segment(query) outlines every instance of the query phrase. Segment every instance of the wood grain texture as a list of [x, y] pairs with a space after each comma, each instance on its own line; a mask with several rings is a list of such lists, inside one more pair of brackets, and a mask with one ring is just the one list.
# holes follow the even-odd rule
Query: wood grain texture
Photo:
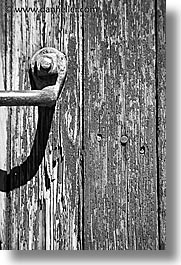
[[[2, 107], [0, 111], [0, 150], [1, 148], [0, 157], [0, 170], [6, 171], [7, 167], [7, 125], [8, 115], [8, 111], [6, 107]], [[6, 236], [6, 232], [5, 234], [6, 228], [6, 214], [5, 216], [6, 210], [6, 195], [4, 192], [0, 191], [0, 250], [4, 248], [4, 244]], [[2, 53], [1, 46], [0, 51], [0, 86], [4, 91], [4, 85], [3, 72]], [[0, 44], [2, 40], [2, 35], [0, 33]]]
[[[2, 0], [0, 4], [0, 86], [5, 90], [19, 91], [30, 90], [29, 73], [29, 62], [35, 52], [45, 46], [53, 47], [65, 53], [68, 61], [68, 72], [64, 88], [55, 108], [37, 107], [0, 107], [0, 229], [0, 249], [36, 250], [152, 250], [165, 249], [166, 241], [166, 190], [165, 163], [166, 159], [165, 134], [165, 1], [118, 0], [104, 1], [54, 0], [35, 1], [25, 0], [8, 1]], [[13, 8], [35, 8], [43, 10], [58, 7], [62, 9], [69, 7], [68, 12], [16, 12]], [[75, 11], [75, 8], [87, 7], [84, 13]], [[74, 7], [74, 12], [70, 12], [70, 7]]]
[[81, 18], [78, 13], [72, 13], [22, 12], [15, 12], [13, 8], [26, 8], [33, 7], [41, 8], [52, 7], [56, 5], [77, 5], [76, 1], [38, 1], [34, 3], [30, 1], [22, 1], [16, 0], [14, 6], [11, 1], [1, 1], [1, 19], [2, 47], [3, 75], [6, 85], [5, 89], [20, 90], [30, 89], [28, 73], [29, 67], [29, 60], [36, 51], [45, 46], [51, 46], [66, 53], [68, 60], [68, 76], [62, 96], [58, 103], [54, 112], [43, 108], [23, 107], [12, 107], [8, 109], [7, 171], [1, 169], [1, 186], [6, 183], [6, 208], [2, 222], [7, 226], [1, 229], [4, 234], [3, 249], [23, 249], [27, 250], [40, 249], [80, 249], [82, 245], [81, 223], [82, 217], [81, 180], [81, 130], [80, 126], [81, 106], [81, 75], [82, 55], [80, 38], [81, 34]]
[[[156, 69], [155, 16], [155, 1], [95, 1], [93, 6], [98, 8], [98, 13], [84, 16], [85, 34], [84, 50], [85, 54], [85, 67], [84, 71], [85, 79], [85, 126], [85, 199], [84, 227], [85, 239], [85, 249], [101, 249], [112, 250], [127, 249], [131, 250], [152, 249], [159, 249], [158, 218], [158, 198], [156, 138], [156, 94], [155, 73]], [[126, 145], [121, 145], [121, 138], [124, 134], [129, 138]]]

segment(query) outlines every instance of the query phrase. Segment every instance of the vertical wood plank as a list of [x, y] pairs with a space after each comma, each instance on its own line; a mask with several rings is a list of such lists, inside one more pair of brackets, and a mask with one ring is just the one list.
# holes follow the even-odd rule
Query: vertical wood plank
[[[84, 60], [85, 66], [84, 72], [85, 78], [85, 156], [85, 207], [84, 214], [85, 226], [84, 230], [85, 236], [85, 249], [129, 249], [133, 250], [142, 249], [158, 249], [157, 186], [156, 135], [156, 112], [155, 59], [156, 52], [155, 41], [155, 10], [154, 1], [126, 1], [95, 1], [93, 6], [97, 8], [97, 13], [90, 13], [84, 16], [84, 46], [85, 56]], [[128, 136], [128, 141], [125, 145], [121, 143], [122, 136]]]
[[[5, 249], [6, 247], [6, 198], [6, 194], [2, 191], [5, 189], [5, 185], [6, 185], [3, 181], [5, 174], [6, 176], [7, 164], [7, 147], [6, 149], [7, 143], [7, 129], [8, 111], [6, 107], [1, 107], [0, 110], [0, 146], [1, 150], [0, 155], [0, 187], [2, 184], [2, 190], [0, 190], [0, 250]], [[3, 77], [5, 68], [4, 67], [4, 63], [2, 60], [4, 51], [3, 50], [3, 44], [2, 46], [3, 40], [3, 36], [2, 32], [4, 24], [1, 24], [0, 29], [0, 41], [1, 45], [0, 52], [0, 86], [2, 90], [6, 90], [5, 89], [4, 85], [5, 81]], [[0, 12], [0, 16], [2, 17], [1, 14]]]
[[[129, 14], [128, 29], [128, 37], [127, 44], [129, 49], [126, 53], [127, 60], [128, 74], [126, 89], [126, 105], [127, 131], [130, 136], [130, 142], [128, 146], [129, 150], [128, 167], [128, 182], [129, 198], [128, 196], [129, 240], [131, 249], [148, 249], [153, 250], [158, 249], [158, 221], [157, 210], [158, 206], [157, 197], [157, 172], [156, 149], [156, 102], [155, 98], [156, 94], [155, 75], [156, 68], [155, 67], [156, 50], [155, 39], [155, 8], [154, 1], [138, 2], [133, 9], [133, 14], [128, 13], [131, 7], [130, 3], [127, 6], [127, 14]], [[138, 17], [138, 12], [141, 15]]]
[[156, 1], [156, 34], [157, 56], [157, 115], [157, 135], [158, 169], [158, 184], [159, 188], [158, 193], [158, 203], [159, 201], [158, 209], [159, 217], [158, 215], [159, 221], [159, 247], [162, 251], [166, 249], [166, 1], [162, 0], [163, 1]]
[[[60, 100], [57, 105], [52, 130], [52, 139], [49, 148], [52, 148], [45, 157], [45, 161], [51, 168], [50, 178], [52, 182], [51, 204], [50, 222], [53, 244], [55, 249], [81, 249], [83, 241], [80, 228], [82, 220], [81, 199], [81, 144], [81, 136], [82, 132], [81, 123], [81, 104], [82, 85], [81, 81], [82, 77], [81, 66], [82, 62], [82, 49], [81, 14], [78, 12], [65, 12], [52, 15], [48, 12], [45, 16], [46, 25], [45, 30], [45, 46], [51, 46], [63, 51], [67, 55], [68, 67], [67, 79], [65, 84], [65, 88], [63, 92]], [[60, 8], [70, 7], [79, 7], [79, 1], [63, 1]], [[50, 6], [50, 2], [47, 1], [47, 6]]]
[[[68, 76], [62, 96], [57, 104], [56, 109], [27, 107], [12, 107], [8, 109], [7, 152], [7, 168], [2, 171], [4, 183], [8, 182], [4, 190], [1, 182], [1, 188], [6, 194], [7, 201], [6, 208], [6, 230], [2, 225], [1, 230], [5, 237], [5, 249], [23, 249], [27, 250], [42, 249], [50, 250], [59, 249], [81, 249], [83, 242], [81, 229], [82, 215], [82, 190], [81, 148], [82, 142], [81, 138], [82, 130], [80, 122], [82, 113], [81, 103], [82, 85], [82, 49], [81, 14], [77, 12], [60, 12], [65, 6], [73, 7], [79, 6], [79, 1], [40, 1], [34, 2], [27, 0], [21, 1], [17, 0], [13, 3], [9, 1], [3, 2], [1, 21], [4, 52], [1, 56], [4, 63], [3, 77], [6, 81], [6, 90], [21, 90], [30, 89], [28, 73], [30, 59], [35, 51], [45, 46], [51, 46], [66, 53], [68, 61]], [[25, 12], [29, 8], [36, 8], [42, 12], [29, 11]], [[50, 11], [58, 6], [58, 12]], [[19, 8], [20, 12], [16, 12]]]

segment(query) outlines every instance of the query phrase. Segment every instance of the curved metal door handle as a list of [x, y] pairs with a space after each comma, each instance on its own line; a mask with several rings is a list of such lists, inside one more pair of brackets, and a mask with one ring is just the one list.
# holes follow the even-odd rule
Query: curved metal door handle
[[32, 90], [14, 91], [0, 91], [0, 106], [48, 106], [50, 107], [56, 104], [56, 100], [57, 100], [62, 90], [67, 71], [67, 64], [65, 55], [61, 52], [53, 48], [49, 47], [45, 47], [36, 52], [32, 58], [30, 64], [29, 74], [30, 78], [30, 82]]

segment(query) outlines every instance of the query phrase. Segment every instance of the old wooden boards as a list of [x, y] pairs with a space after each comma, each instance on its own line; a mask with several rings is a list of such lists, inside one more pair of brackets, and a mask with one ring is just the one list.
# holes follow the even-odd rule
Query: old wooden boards
[[[49, 1], [38, 1], [37, 6], [33, 6], [33, 2], [17, 1], [13, 3], [9, 1], [1, 1], [1, 33], [2, 39], [1, 52], [4, 90], [21, 90], [30, 89], [28, 73], [29, 69], [29, 61], [37, 50], [46, 46], [53, 47], [64, 52], [67, 56], [69, 69], [67, 74], [66, 89], [62, 92], [62, 96], [54, 109], [26, 107], [12, 107], [5, 110], [8, 115], [7, 120], [3, 122], [2, 126], [7, 135], [6, 146], [1, 150], [6, 158], [6, 165], [1, 170], [1, 192], [4, 205], [1, 209], [1, 249], [56, 249], [82, 249], [82, 201], [82, 165], [81, 158], [82, 130], [81, 123], [82, 117], [81, 102], [82, 94], [81, 82], [82, 68], [82, 24], [80, 14], [67, 12], [63, 13], [29, 12], [16, 12], [14, 8], [32, 7], [43, 8], [50, 5]], [[62, 4], [71, 5], [69, 1]], [[73, 4], [78, 5], [75, 0]]]
[[2, 249], [11, 249], [98, 250], [114, 250], [165, 249], [165, 213], [166, 207], [165, 150], [165, 1], [141, 1], [95, 1], [90, 5], [90, 1], [62, 1], [59, 7], [63, 10], [66, 6], [74, 9], [61, 12], [16, 12], [14, 7], [25, 8], [55, 8], [59, 3], [54, 4], [49, 1], [37, 1], [35, 7], [31, 2], [17, 0], [15, 5], [4, 1], [0, 3], [0, 27], [1, 33], [0, 64], [1, 84], [5, 90], [21, 90], [30, 89], [28, 77], [28, 61], [37, 50], [46, 46], [54, 47], [67, 55], [68, 63], [68, 71], [65, 86], [55, 109], [27, 107], [4, 107], [0, 113], [1, 152], [0, 159], [0, 240]]
[[[157, 112], [160, 107], [157, 101], [158, 96], [156, 77], [157, 52], [156, 35], [157, 30], [156, 11], [155, 1], [114, 1], [104, 2], [97, 1], [98, 13], [96, 17], [92, 14], [86, 17], [84, 22], [85, 28], [85, 55], [87, 59], [85, 63], [85, 151], [85, 195], [85, 235], [86, 249], [159, 249], [160, 240], [160, 207], [161, 195], [158, 191], [160, 183], [158, 171], [158, 163], [165, 163], [160, 157], [158, 162], [157, 141], [160, 137], [157, 126]], [[120, 138], [125, 135], [129, 138], [126, 145], [122, 145]], [[162, 132], [165, 121], [162, 115]], [[160, 71], [163, 72], [164, 62]], [[162, 93], [162, 105], [164, 99]], [[162, 148], [166, 144], [162, 142]], [[166, 42], [164, 38], [162, 44]], [[164, 245], [165, 241], [160, 244]]]

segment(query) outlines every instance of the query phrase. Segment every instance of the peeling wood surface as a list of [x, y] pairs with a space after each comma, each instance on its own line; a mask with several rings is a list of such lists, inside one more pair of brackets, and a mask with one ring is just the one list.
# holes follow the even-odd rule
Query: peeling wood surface
[[[6, 191], [6, 209], [2, 223], [7, 225], [5, 230], [1, 225], [3, 241], [3, 249], [25, 249], [29, 250], [36, 249], [82, 249], [82, 242], [81, 225], [82, 221], [81, 178], [81, 130], [80, 126], [81, 106], [81, 60], [82, 52], [80, 36], [82, 35], [80, 25], [81, 15], [72, 13], [64, 13], [60, 14], [24, 12], [20, 13], [13, 12], [5, 13], [5, 3], [14, 9], [10, 1], [2, 1], [1, 6], [1, 31], [3, 38], [1, 48], [1, 53], [3, 68], [3, 78], [6, 85], [6, 90], [21, 90], [30, 89], [28, 73], [29, 68], [28, 61], [39, 48], [46, 46], [50, 46], [66, 53], [68, 60], [68, 75], [62, 97], [59, 101], [53, 114], [45, 108], [25, 107], [14, 107], [8, 108], [7, 135], [7, 170], [1, 168], [1, 190]], [[16, 1], [16, 7], [34, 7], [32, 1]], [[37, 8], [53, 5], [52, 1], [37, 1]], [[77, 5], [75, 0], [70, 3]], [[52, 128], [47, 132], [47, 126]], [[69, 1], [63, 3], [69, 5]], [[3, 182], [6, 188], [2, 187]], [[38, 117], [40, 121], [38, 126]], [[3, 128], [7, 128], [2, 124]]]
[[[101, 1], [95, 0], [90, 7], [95, 8], [96, 12], [64, 12], [60, 13], [42, 12], [5, 12], [5, 4], [10, 7], [34, 7], [32, 1], [16, 0], [16, 5], [12, 6], [11, 1], [1, 1], [0, 6], [0, 87], [11, 91], [31, 89], [28, 75], [29, 60], [38, 49], [47, 46], [53, 47], [65, 53], [68, 59], [68, 72], [64, 89], [55, 109], [49, 109], [42, 107], [1, 107], [0, 116], [0, 236], [0, 248], [5, 249], [88, 250], [118, 250], [165, 249], [166, 238], [166, 230], [165, 214], [166, 210], [165, 147], [165, 1], [159, 1], [157, 10], [157, 1]], [[36, 8], [54, 7], [55, 5], [81, 7], [81, 0], [53, 1], [36, 1]], [[86, 0], [82, 3], [89, 8], [91, 4]]]
[[[156, 130], [155, 69], [155, 7], [153, 1], [129, 1], [101, 2], [97, 1], [98, 12], [96, 17], [89, 15], [86, 22], [85, 54], [88, 58], [85, 68], [86, 79], [85, 84], [85, 118], [85, 140], [86, 144], [85, 175], [85, 233], [86, 249], [129, 249], [133, 250], [140, 249], [158, 249], [158, 243], [157, 192]], [[124, 134], [129, 138], [126, 145], [121, 145], [121, 138]]]
[[[0, 170], [6, 171], [7, 167], [7, 142], [7, 128], [8, 112], [6, 107], [2, 107], [0, 111], [0, 151], [1, 149], [0, 156]], [[5, 240], [5, 236], [4, 232], [6, 228], [6, 222], [5, 224], [6, 216], [5, 217], [6, 209], [6, 193], [0, 191], [0, 249], [3, 249], [3, 243]], [[2, 63], [2, 59], [0, 55], [0, 86], [4, 91], [4, 85], [2, 77], [3, 76], [2, 69], [3, 68]], [[0, 39], [1, 41], [1, 37], [2, 37], [1, 35]]]

